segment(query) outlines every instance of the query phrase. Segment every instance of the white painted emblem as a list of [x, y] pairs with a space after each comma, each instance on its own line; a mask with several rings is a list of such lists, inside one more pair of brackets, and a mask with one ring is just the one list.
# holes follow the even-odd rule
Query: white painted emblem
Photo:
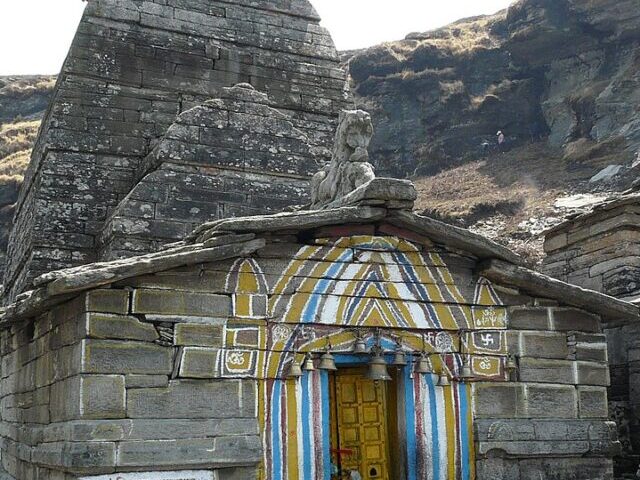
[[291, 329], [284, 325], [277, 325], [272, 332], [272, 337], [274, 342], [282, 342], [287, 341], [291, 334]]
[[495, 344], [495, 340], [493, 334], [489, 333], [485, 334], [481, 334], [481, 341], [483, 345], [483, 346], [487, 347], [492, 346]]
[[451, 335], [446, 332], [439, 332], [436, 337], [436, 349], [440, 352], [446, 353], [453, 351], [454, 343]]

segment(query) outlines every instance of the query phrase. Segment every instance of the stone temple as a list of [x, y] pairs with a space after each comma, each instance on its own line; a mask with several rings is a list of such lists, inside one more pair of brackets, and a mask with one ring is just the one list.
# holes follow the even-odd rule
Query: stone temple
[[10, 253], [5, 306], [0, 312], [0, 480], [613, 480], [614, 459], [622, 452], [616, 423], [610, 420], [610, 349], [603, 331], [640, 322], [637, 305], [532, 271], [511, 251], [471, 232], [413, 213], [416, 191], [411, 181], [376, 177], [367, 153], [373, 130], [369, 113], [350, 109], [334, 47], [307, 1], [90, 0], [39, 140], [20, 199]]
[[[15, 225], [9, 244], [8, 264], [3, 286], [9, 301], [30, 285], [34, 277], [47, 271], [154, 250], [169, 239], [178, 240], [199, 223], [221, 217], [278, 211], [288, 205], [305, 202], [306, 180], [328, 157], [338, 112], [347, 105], [345, 81], [333, 43], [312, 6], [305, 0], [252, 0], [232, 1], [190, 0], [90, 0], [85, 11], [47, 113], [18, 202]], [[269, 98], [226, 98], [208, 120], [195, 125], [184, 124], [189, 118], [197, 120], [198, 112], [175, 118], [211, 99], [224, 96], [223, 89], [241, 83], [250, 84]], [[288, 118], [265, 115], [267, 105]]]

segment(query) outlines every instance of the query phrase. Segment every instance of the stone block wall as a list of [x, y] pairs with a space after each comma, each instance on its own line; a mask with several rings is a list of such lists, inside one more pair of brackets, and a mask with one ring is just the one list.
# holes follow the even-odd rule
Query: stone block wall
[[8, 263], [4, 279], [6, 302], [10, 303], [38, 275], [56, 269], [89, 263], [99, 259], [97, 239], [110, 215], [137, 182], [141, 163], [179, 114], [220, 95], [222, 88], [245, 82], [268, 94], [277, 109], [288, 112], [294, 125], [309, 137], [311, 144], [321, 149], [331, 149], [338, 112], [346, 106], [345, 77], [332, 41], [308, 0], [281, 1], [245, 0], [240, 1], [90, 0], [63, 68], [28, 169], [16, 208], [16, 215], [8, 249]]
[[592, 213], [568, 222], [546, 233], [544, 248], [546, 254], [543, 267], [544, 273], [564, 281], [619, 298], [633, 300], [640, 292], [640, 220], [640, 207], [632, 197], [621, 201], [603, 205]]
[[[323, 479], [326, 438], [321, 435], [330, 420], [320, 407], [304, 418], [304, 405], [326, 402], [327, 371], [306, 372], [301, 380], [286, 379], [289, 366], [311, 352], [317, 367], [319, 354], [330, 345], [339, 366], [352, 366], [354, 343], [359, 336], [371, 347], [379, 341], [388, 361], [398, 347], [407, 353], [410, 363], [398, 372], [401, 397], [397, 421], [414, 427], [401, 430], [398, 462], [421, 479], [433, 468], [433, 428], [440, 434], [439, 452], [456, 465], [449, 478], [520, 480], [604, 480], [612, 478], [611, 457], [618, 449], [615, 426], [608, 421], [607, 392], [609, 377], [606, 347], [598, 316], [491, 283], [473, 274], [477, 259], [458, 250], [454, 253], [417, 234], [386, 224], [358, 225], [265, 235], [266, 245], [252, 256], [184, 267], [118, 281], [110, 287], [85, 293], [27, 324], [17, 325], [2, 333], [1, 394], [2, 466], [14, 478], [63, 479], [117, 472], [202, 470], [216, 473], [218, 480], [269, 478], [305, 478], [287, 469], [306, 464]], [[414, 362], [424, 350], [434, 373], [416, 375]], [[506, 370], [508, 353], [517, 358], [518, 372]], [[436, 386], [438, 375], [448, 376], [452, 386]], [[465, 359], [471, 371], [471, 378], [461, 379]], [[365, 366], [369, 356], [358, 359]]]
[[181, 240], [197, 226], [216, 219], [279, 212], [294, 204], [302, 205], [308, 202], [309, 178], [328, 160], [323, 149], [318, 150], [304, 133], [293, 126], [291, 117], [274, 109], [268, 97], [246, 84], [223, 89], [219, 99], [211, 100], [178, 116], [151, 154], [146, 157], [141, 168], [141, 179], [113, 211], [97, 240], [100, 248], [100, 258], [107, 260], [155, 251], [165, 244]]
[[613, 478], [611, 456], [618, 454], [616, 425], [608, 420], [608, 399], [607, 388], [610, 384], [606, 340], [601, 331], [599, 318], [581, 310], [560, 307], [552, 302], [535, 300], [527, 305], [510, 308], [508, 342], [510, 353], [518, 358], [518, 372], [511, 383], [492, 384], [488, 383], [476, 384], [474, 391], [476, 406], [476, 432], [478, 444], [478, 478], [491, 480], [508, 479], [566, 478], [592, 480]]
[[[50, 479], [61, 480], [122, 470], [144, 470], [204, 468], [217, 471], [217, 479], [252, 479], [262, 452], [255, 409], [255, 381], [231, 379], [196, 385], [188, 377], [178, 374], [182, 355], [173, 348], [173, 339], [166, 334], [173, 331], [173, 324], [143, 322], [130, 314], [130, 292], [126, 290], [95, 290], [59, 307], [27, 324], [2, 332], [1, 405], [2, 413], [2, 466], [15, 479]], [[177, 344], [217, 343], [205, 325], [201, 331], [176, 332]]]
[[[547, 274], [582, 287], [595, 290], [618, 298], [635, 301], [640, 293], [640, 208], [635, 193], [614, 201], [596, 206], [593, 211], [563, 224], [547, 233], [544, 246], [547, 256], [544, 261], [543, 270]], [[634, 474], [640, 461], [640, 414], [634, 393], [640, 389], [640, 377], [634, 372], [636, 368], [633, 358], [640, 338], [640, 327], [633, 324], [614, 326], [603, 326], [608, 345], [611, 382], [609, 393], [611, 419], [617, 421], [623, 454], [616, 460], [616, 470], [620, 473]]]

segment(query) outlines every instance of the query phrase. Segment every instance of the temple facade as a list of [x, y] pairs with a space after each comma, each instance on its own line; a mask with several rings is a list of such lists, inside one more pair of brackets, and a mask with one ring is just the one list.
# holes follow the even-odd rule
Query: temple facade
[[532, 271], [511, 251], [471, 232], [413, 213], [417, 193], [411, 181], [376, 177], [367, 152], [373, 131], [368, 113], [345, 109], [344, 75], [331, 41], [308, 1], [90, 0], [39, 138], [19, 202], [7, 269], [5, 305], [0, 311], [0, 479], [15, 480], [613, 480], [613, 457], [621, 452], [617, 423], [610, 421], [610, 351], [603, 330], [639, 323], [640, 312], [633, 304]]
[[[181, 242], [156, 253], [48, 273], [34, 280], [36, 288], [8, 307], [2, 317], [2, 461], [9, 478], [124, 480], [226, 479], [300, 480], [375, 479], [518, 480], [524, 478], [599, 480], [612, 478], [612, 457], [619, 452], [615, 423], [608, 421], [609, 372], [603, 322], [638, 321], [637, 309], [631, 304], [577, 288], [526, 269], [515, 254], [479, 236], [410, 212], [415, 191], [408, 181], [373, 178], [343, 197], [328, 199], [315, 210], [221, 220], [201, 225]], [[357, 163], [363, 154], [356, 146], [351, 154], [333, 156]], [[324, 179], [343, 163], [332, 161]]]

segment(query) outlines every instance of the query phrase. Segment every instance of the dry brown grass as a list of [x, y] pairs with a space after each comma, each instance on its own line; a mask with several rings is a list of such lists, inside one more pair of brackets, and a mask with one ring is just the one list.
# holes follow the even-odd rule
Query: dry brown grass
[[22, 150], [31, 148], [36, 139], [41, 120], [35, 120], [33, 121], [22, 121], [15, 123], [11, 123], [0, 125], [0, 158], [2, 158]]
[[419, 199], [416, 206], [421, 210], [429, 209], [444, 217], [448, 217], [466, 223], [477, 217], [479, 213], [489, 211], [492, 207], [504, 205], [520, 205], [525, 209], [535, 206], [547, 196], [548, 191], [552, 197], [571, 178], [558, 152], [553, 152], [543, 145], [535, 145], [518, 149], [508, 153], [494, 155], [490, 158], [473, 162], [442, 172], [435, 176], [420, 178], [415, 181], [419, 194]]
[[609, 165], [620, 164], [624, 164], [633, 160], [633, 154], [626, 149], [627, 141], [622, 137], [614, 137], [605, 141], [598, 143], [594, 141], [583, 138], [569, 144], [565, 148], [565, 161], [571, 164], [578, 165], [583, 165], [603, 168]]
[[443, 171], [435, 176], [414, 179], [419, 196], [416, 206], [417, 210], [446, 221], [468, 227], [512, 248], [528, 259], [532, 265], [541, 259], [542, 252], [542, 239], [540, 232], [534, 233], [529, 229], [531, 225], [537, 228], [551, 217], [559, 215], [554, 205], [558, 198], [568, 193], [580, 192], [589, 186], [587, 180], [604, 166], [614, 163], [626, 163], [628, 154], [624, 150], [624, 142], [614, 140], [598, 144], [584, 140], [569, 144], [564, 150], [551, 149], [544, 142], [534, 145], [527, 145], [504, 154], [492, 154], [488, 159], [475, 161]]
[[417, 36], [415, 42], [399, 42], [394, 45], [403, 55], [412, 49], [434, 47], [442, 51], [447, 51], [453, 54], [458, 55], [467, 53], [477, 49], [493, 48], [499, 46], [500, 40], [491, 34], [491, 25], [502, 18], [504, 13], [493, 16], [479, 17], [463, 20], [437, 30]]
[[[541, 250], [540, 240], [523, 234], [520, 224], [534, 218], [538, 219], [547, 217], [553, 212], [555, 200], [592, 173], [592, 169], [583, 173], [568, 170], [561, 151], [553, 150], [541, 143], [523, 147], [504, 154], [496, 154], [487, 159], [476, 161], [442, 172], [435, 176], [416, 179], [415, 183], [420, 197], [415, 205], [418, 210], [447, 221], [474, 229], [516, 249], [534, 262], [538, 260]], [[484, 225], [489, 220], [489, 227]]]
[[21, 182], [29, 162], [32, 147], [36, 139], [40, 123], [39, 119], [34, 121], [21, 121], [14, 123], [4, 124], [0, 125], [0, 186], [5, 185], [10, 183]]
[[31, 152], [31, 150], [27, 149], [8, 156], [0, 160], [0, 186], [9, 183], [16, 182], [20, 183], [29, 164]]
[[6, 86], [0, 85], [0, 89], [3, 94], [18, 96], [24, 96], [39, 92], [44, 92], [52, 90], [55, 86], [56, 80], [56, 76], [45, 76], [41, 77], [29, 77], [19, 78], [13, 81], [8, 81]]

